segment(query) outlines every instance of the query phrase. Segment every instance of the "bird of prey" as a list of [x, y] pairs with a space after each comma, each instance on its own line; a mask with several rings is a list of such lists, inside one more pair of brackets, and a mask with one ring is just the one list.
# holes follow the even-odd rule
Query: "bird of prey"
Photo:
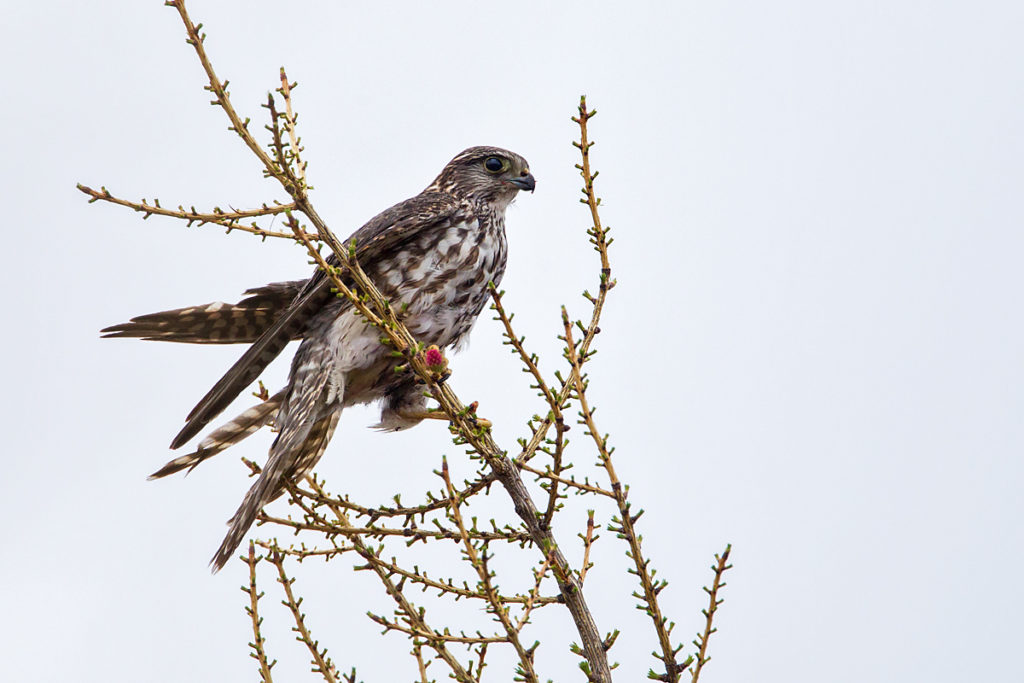
[[[101, 331], [106, 336], [192, 343], [250, 343], [249, 348], [193, 409], [170, 447], [178, 448], [193, 438], [251, 384], [291, 340], [300, 340], [286, 387], [208, 435], [195, 452], [172, 460], [150, 478], [158, 478], [196, 465], [271, 422], [278, 431], [265, 466], [229, 523], [230, 529], [210, 563], [218, 572], [238, 547], [263, 506], [281, 495], [287, 483], [308, 474], [323, 454], [344, 407], [381, 400], [381, 430], [410, 428], [428, 415], [423, 390], [408, 373], [395, 373], [396, 360], [380, 341], [380, 334], [356, 312], [350, 302], [332, 292], [329, 278], [319, 270], [309, 280], [276, 283], [246, 291], [249, 296], [235, 304], [214, 303], [141, 316]], [[455, 156], [423, 192], [378, 214], [345, 241], [354, 241], [359, 264], [401, 316], [411, 333], [424, 344], [455, 348], [467, 335], [488, 299], [487, 283], [499, 284], [505, 271], [507, 250], [504, 223], [506, 208], [520, 190], [534, 191], [535, 182], [524, 157], [497, 147], [472, 147]], [[333, 255], [327, 261], [333, 266], [341, 265]]]

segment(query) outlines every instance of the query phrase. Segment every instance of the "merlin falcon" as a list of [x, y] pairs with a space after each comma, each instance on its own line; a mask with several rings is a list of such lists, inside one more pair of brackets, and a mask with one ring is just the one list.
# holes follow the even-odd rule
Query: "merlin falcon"
[[[210, 563], [214, 572], [222, 568], [243, 540], [262, 507], [282, 494], [287, 484], [309, 473], [323, 454], [344, 407], [376, 401], [381, 403], [380, 429], [392, 431], [412, 427], [428, 416], [424, 391], [408, 373], [395, 373], [396, 360], [380, 341], [380, 334], [355, 311], [349, 300], [336, 296], [325, 273], [320, 269], [308, 280], [275, 283], [246, 291], [247, 297], [234, 305], [219, 302], [145, 315], [102, 330], [103, 336], [204, 344], [249, 343], [249, 348], [193, 409], [170, 447], [177, 449], [195, 437], [258, 377], [291, 340], [302, 340], [292, 363], [286, 387], [209, 434], [193, 453], [172, 460], [149, 478], [159, 478], [195, 466], [270, 423], [278, 430], [265, 467], [228, 524], [230, 529]], [[465, 339], [488, 299], [488, 283], [500, 284], [506, 265], [505, 211], [519, 191], [536, 188], [525, 158], [497, 147], [471, 147], [453, 158], [423, 192], [378, 214], [344, 242], [355, 242], [356, 256], [363, 269], [392, 305], [403, 311], [403, 321], [418, 341], [444, 349], [456, 347]], [[327, 263], [341, 265], [333, 254]]]

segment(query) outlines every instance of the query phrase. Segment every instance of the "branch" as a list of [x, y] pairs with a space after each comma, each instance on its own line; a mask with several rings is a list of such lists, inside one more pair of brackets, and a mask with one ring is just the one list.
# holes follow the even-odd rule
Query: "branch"
[[[601, 267], [597, 297], [585, 291], [584, 296], [592, 305], [591, 319], [585, 328], [578, 352], [584, 362], [592, 355], [590, 348], [596, 335], [600, 332], [599, 322], [608, 293], [617, 284], [611, 277], [608, 249], [613, 240], [606, 237], [609, 229], [602, 226], [598, 209], [601, 200], [594, 195], [593, 182], [598, 175], [598, 171], [590, 172], [589, 150], [595, 144], [588, 139], [588, 121], [596, 115], [596, 110], [587, 110], [586, 97], [582, 95], [578, 108], [578, 116], [571, 118], [580, 128], [580, 141], [571, 144], [581, 151], [582, 163], [575, 165], [584, 181], [583, 193], [586, 197], [580, 201], [588, 206], [593, 224], [588, 233], [591, 242], [599, 255]], [[540, 423], [516, 460], [518, 464], [531, 459], [542, 442], [553, 421], [550, 417]], [[571, 376], [563, 380], [557, 396], [557, 404], [564, 405], [574, 388]]]
[[[411, 571], [399, 566], [393, 557], [390, 562], [376, 558], [367, 560], [373, 564], [382, 567], [392, 574], [400, 576], [422, 586], [424, 590], [433, 589], [438, 590], [439, 594], [449, 594], [454, 596], [456, 600], [461, 598], [486, 600], [486, 596], [465, 586], [461, 587], [455, 586], [453, 580], [450, 579], [446, 582], [429, 578], [426, 572], [417, 568]], [[532, 592], [528, 595], [499, 596], [501, 602], [512, 604], [518, 603], [538, 607], [562, 601], [557, 597], [540, 597]]]
[[524, 371], [531, 374], [536, 384], [530, 386], [539, 390], [540, 395], [544, 397], [548, 404], [555, 421], [564, 421], [562, 416], [563, 402], [557, 401], [557, 395], [549, 389], [545, 380], [537, 364], [539, 360], [536, 354], [528, 353], [523, 346], [525, 338], [517, 335], [514, 331], [511, 324], [514, 314], [507, 314], [502, 303], [504, 292], [499, 292], [492, 284], [488, 287], [493, 301], [491, 308], [497, 313], [494, 319], [501, 322], [504, 328], [503, 335], [506, 340], [502, 343], [513, 347], [513, 353], [517, 354], [525, 366]]
[[717, 629], [712, 626], [713, 618], [719, 606], [724, 600], [717, 598], [718, 590], [726, 585], [722, 578], [725, 572], [732, 568], [732, 564], [727, 564], [729, 555], [731, 551], [731, 544], [728, 544], [721, 555], [715, 555], [716, 564], [711, 566], [714, 573], [714, 581], [711, 589], [704, 587], [709, 596], [709, 607], [701, 612], [706, 618], [705, 628], [702, 634], [697, 634], [697, 639], [693, 641], [698, 650], [694, 660], [694, 667], [691, 673], [691, 683], [697, 683], [703, 667], [711, 659], [706, 655], [709, 638]]
[[296, 131], [297, 117], [292, 108], [291, 91], [298, 84], [290, 83], [283, 67], [280, 70], [281, 86], [278, 90], [281, 94], [286, 106], [285, 117], [286, 124], [285, 126], [289, 136], [291, 155], [291, 160], [297, 170], [297, 178], [305, 187], [306, 183], [306, 163], [300, 159], [300, 152], [302, 151]]
[[[410, 542], [421, 541], [429, 538], [459, 541], [460, 536], [458, 531], [443, 529], [436, 530], [416, 528], [405, 528], [401, 529], [371, 526], [367, 527], [357, 527], [353, 526], [339, 527], [332, 523], [317, 524], [272, 516], [262, 512], [258, 520], [264, 523], [272, 523], [299, 531], [314, 531], [328, 536], [341, 535], [350, 538], [365, 536], [376, 539], [392, 536], [399, 536], [411, 539]], [[524, 543], [530, 541], [529, 535], [521, 533], [493, 532], [470, 530], [468, 534], [472, 539], [488, 541], [505, 541], [515, 543]]]
[[264, 619], [258, 615], [258, 601], [264, 594], [256, 589], [256, 565], [264, 558], [255, 556], [253, 543], [250, 542], [246, 559], [249, 569], [249, 587], [242, 586], [241, 590], [250, 596], [250, 604], [246, 609], [246, 613], [250, 616], [254, 635], [254, 642], [249, 644], [253, 652], [249, 655], [258, 661], [260, 668], [261, 683], [272, 683], [271, 669], [276, 664], [276, 660], [268, 663], [264, 647], [265, 640], [261, 632], [261, 626]]
[[507, 339], [503, 343], [511, 346], [524, 365], [523, 371], [532, 375], [535, 383], [530, 386], [536, 389], [548, 404], [549, 408], [547, 419], [553, 421], [556, 427], [554, 450], [551, 454], [554, 462], [548, 482], [544, 486], [548, 492], [548, 499], [541, 526], [550, 526], [554, 514], [558, 506], [558, 499], [565, 497], [558, 492], [559, 476], [562, 470], [562, 455], [567, 442], [564, 438], [564, 434], [569, 428], [565, 423], [562, 412], [563, 406], [555, 393], [550, 390], [537, 364], [539, 359], [536, 354], [528, 353], [523, 346], [526, 337], [517, 336], [512, 327], [513, 314], [507, 314], [501, 301], [504, 294], [491, 285], [489, 289], [493, 300], [492, 308], [496, 313], [495, 319], [500, 321], [504, 328], [503, 336]]
[[320, 673], [328, 683], [337, 683], [337, 672], [333, 663], [327, 655], [327, 649], [320, 650], [318, 641], [314, 641], [304, 621], [305, 616], [300, 610], [302, 598], [296, 600], [291, 589], [294, 579], [289, 579], [284, 568], [284, 555], [280, 553], [272, 553], [267, 559], [277, 567], [279, 576], [278, 581], [283, 587], [286, 599], [281, 602], [291, 611], [296, 625], [291, 629], [299, 635], [295, 639], [305, 644], [312, 656], [313, 671]]
[[417, 661], [418, 669], [420, 676], [420, 683], [430, 683], [430, 682], [427, 676], [427, 667], [429, 666], [429, 662], [425, 661], [422, 655], [422, 643], [417, 639], [413, 639], [413, 649], [411, 653]]
[[516, 624], [516, 631], [519, 632], [529, 621], [531, 615], [535, 608], [543, 605], [544, 598], [539, 597], [541, 586], [550, 569], [551, 563], [551, 559], [549, 555], [542, 563], [540, 569], [534, 571], [535, 581], [534, 586], [527, 598], [524, 605], [522, 613]]
[[[255, 222], [248, 225], [238, 222], [244, 219], [276, 215], [295, 209], [294, 203], [280, 204], [269, 206], [265, 204], [260, 209], [224, 211], [217, 207], [210, 212], [199, 212], [193, 207], [187, 210], [180, 204], [176, 210], [163, 208], [157, 198], [150, 204], [143, 198], [139, 203], [113, 196], [104, 186], [99, 191], [82, 184], [76, 184], [77, 189], [91, 197], [90, 202], [103, 201], [128, 208], [144, 214], [143, 219], [148, 218], [152, 215], [164, 216], [186, 221], [188, 226], [197, 223], [201, 225], [214, 224], [226, 227], [228, 233], [235, 230], [246, 232], [265, 238], [271, 237], [295, 240], [294, 234], [265, 229], [258, 226]], [[315, 235], [310, 239], [317, 240]]]
[[576, 489], [582, 493], [590, 493], [608, 497], [615, 498], [615, 494], [612, 492], [595, 485], [591, 484], [587, 481], [581, 482], [577, 481], [574, 477], [567, 479], [555, 475], [550, 469], [544, 470], [540, 470], [524, 464], [519, 468], [539, 477], [563, 484], [564, 486]]
[[166, 0], [165, 5], [175, 8], [178, 12], [188, 35], [186, 42], [193, 47], [208, 79], [209, 85], [203, 88], [214, 94], [215, 99], [210, 103], [221, 107], [231, 122], [229, 129], [238, 134], [244, 143], [263, 165], [265, 175], [277, 179], [289, 192], [289, 180], [282, 169], [266, 154], [248, 130], [249, 119], [242, 120], [234, 108], [227, 87], [229, 82], [219, 80], [207, 55], [204, 48], [205, 34], [201, 34], [202, 24], [194, 25], [188, 14], [183, 0]]
[[370, 613], [366, 615], [373, 621], [384, 627], [385, 631], [396, 631], [415, 638], [422, 638], [428, 641], [432, 639], [440, 642], [464, 645], [495, 644], [497, 643], [504, 644], [508, 642], [506, 637], [502, 635], [488, 636], [479, 635], [475, 636], [455, 635], [446, 632], [442, 633], [431, 631], [425, 631], [409, 626], [404, 626], [396, 621], [388, 619], [380, 615]]
[[588, 515], [587, 526], [585, 535], [582, 534], [578, 536], [583, 540], [584, 546], [584, 552], [582, 564], [579, 574], [581, 583], [585, 582], [587, 571], [594, 565], [589, 561], [591, 548], [593, 544], [600, 536], [595, 534], [594, 510], [588, 510]]
[[[366, 546], [360, 537], [354, 536], [350, 540], [356, 552], [369, 562], [364, 568], [372, 569], [384, 586], [387, 593], [396, 603], [409, 629], [424, 640], [451, 669], [455, 679], [462, 683], [474, 683], [472, 676], [466, 671], [446, 646], [446, 640], [443, 634], [439, 633], [428, 626], [425, 620], [425, 609], [418, 608], [405, 597], [403, 590], [404, 579], [398, 582], [393, 581], [390, 572], [374, 560], [378, 560], [378, 554]], [[339, 507], [331, 507], [338, 525], [345, 527], [351, 526], [344, 510]], [[324, 493], [316, 480], [307, 476], [306, 481], [319, 493]], [[318, 518], [315, 512], [307, 508], [307, 514]], [[302, 508], [302, 502], [293, 498]], [[374, 620], [375, 615], [368, 614]]]
[[635, 523], [643, 513], [631, 514], [631, 505], [627, 500], [627, 493], [619, 479], [612, 463], [612, 450], [608, 447], [607, 436], [601, 436], [595, 424], [593, 413], [586, 396], [586, 386], [581, 369], [581, 359], [577, 353], [568, 316], [563, 307], [562, 311], [566, 357], [572, 367], [571, 376], [574, 381], [576, 397], [580, 405], [580, 423], [586, 426], [586, 434], [591, 436], [596, 445], [600, 463], [607, 472], [620, 515], [609, 528], [627, 541], [630, 547], [628, 555], [634, 562], [635, 569], [628, 570], [640, 579], [642, 594], [633, 593], [646, 605], [641, 607], [651, 618], [655, 628], [662, 654], [653, 653], [665, 665], [665, 674], [648, 676], [673, 683], [677, 683], [681, 672], [689, 665], [689, 659], [681, 664], [674, 658], [682, 646], [673, 647], [670, 638], [674, 624], [667, 624], [667, 618], [663, 616], [657, 600], [658, 594], [668, 585], [667, 581], [654, 579], [655, 571], [649, 569], [649, 561], [644, 558], [641, 548], [641, 537], [636, 533]]

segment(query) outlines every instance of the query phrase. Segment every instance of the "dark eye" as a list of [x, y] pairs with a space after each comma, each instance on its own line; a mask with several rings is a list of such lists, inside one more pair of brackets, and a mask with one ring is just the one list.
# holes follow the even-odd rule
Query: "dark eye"
[[506, 162], [500, 158], [491, 156], [484, 161], [484, 168], [489, 172], [495, 174], [502, 172], [506, 167]]

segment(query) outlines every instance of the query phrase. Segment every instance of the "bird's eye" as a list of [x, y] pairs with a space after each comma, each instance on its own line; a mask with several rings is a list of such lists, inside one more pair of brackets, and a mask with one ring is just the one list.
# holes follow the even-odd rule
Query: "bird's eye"
[[507, 168], [507, 162], [500, 158], [492, 156], [487, 158], [484, 162], [484, 167], [489, 173], [496, 174], [500, 173]]

